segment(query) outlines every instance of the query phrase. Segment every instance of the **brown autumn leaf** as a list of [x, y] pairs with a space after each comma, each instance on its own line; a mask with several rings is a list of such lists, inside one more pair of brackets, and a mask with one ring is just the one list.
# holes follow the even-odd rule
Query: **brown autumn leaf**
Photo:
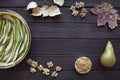
[[96, 4], [94, 8], [91, 9], [92, 13], [98, 15], [97, 22], [97, 26], [102, 26], [106, 24], [107, 22], [109, 26], [109, 28], [113, 29], [117, 27], [118, 26], [117, 21], [118, 20], [120, 20], [120, 18], [117, 10], [114, 9], [112, 5], [106, 2], [101, 2], [100, 4]]

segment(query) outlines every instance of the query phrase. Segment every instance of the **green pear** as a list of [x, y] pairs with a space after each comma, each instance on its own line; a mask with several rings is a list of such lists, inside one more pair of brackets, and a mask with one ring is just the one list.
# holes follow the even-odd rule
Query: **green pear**
[[108, 67], [112, 67], [116, 62], [116, 57], [114, 51], [114, 49], [112, 45], [111, 41], [108, 41], [106, 45], [105, 49], [102, 55], [101, 56], [100, 61], [103, 66]]

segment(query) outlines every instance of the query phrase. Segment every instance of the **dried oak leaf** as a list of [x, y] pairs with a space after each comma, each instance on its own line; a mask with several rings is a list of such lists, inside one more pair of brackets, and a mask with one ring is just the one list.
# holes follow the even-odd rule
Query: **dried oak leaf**
[[106, 2], [101, 2], [100, 4], [96, 4], [94, 8], [91, 9], [92, 13], [98, 15], [97, 22], [97, 26], [102, 26], [106, 24], [107, 22], [109, 26], [109, 28], [113, 29], [118, 26], [117, 21], [118, 20], [120, 20], [120, 18], [117, 12], [118, 12], [118, 11], [114, 9], [112, 5]]
[[53, 0], [54, 3], [60, 6], [63, 6], [64, 2], [64, 0]]
[[36, 2], [32, 1], [28, 3], [30, 4], [27, 5], [27, 10], [35, 8], [38, 6]]

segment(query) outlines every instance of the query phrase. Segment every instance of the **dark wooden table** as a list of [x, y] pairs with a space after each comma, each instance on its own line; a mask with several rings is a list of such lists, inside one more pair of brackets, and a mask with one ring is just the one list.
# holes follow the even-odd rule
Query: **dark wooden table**
[[[31, 0], [0, 0], [0, 9], [9, 9], [15, 11], [25, 18], [29, 25], [32, 35], [32, 44], [29, 52], [26, 58], [18, 65], [12, 68], [4, 70], [0, 70], [0, 80], [120, 80], [120, 24], [118, 24], [118, 28], [111, 30], [106, 26], [100, 28], [96, 27], [96, 20], [97, 16], [93, 15], [90, 11], [94, 4], [100, 2], [100, 0], [76, 0], [85, 2], [85, 6], [89, 12], [87, 16], [83, 20], [79, 17], [75, 17], [71, 16], [71, 12], [69, 10], [69, 6], [75, 3], [77, 1], [73, 0], [65, 0], [65, 3], [63, 7], [60, 7], [62, 14], [62, 15], [52, 18], [33, 17], [29, 15], [30, 13], [26, 11], [25, 10], [25, 9], [27, 5]], [[53, 61], [55, 65], [61, 65], [63, 69], [59, 74], [58, 78], [51, 78], [49, 75], [48, 77], [43, 75], [39, 72], [32, 74], [29, 71], [30, 66], [26, 63], [26, 61], [29, 57], [40, 62], [41, 63], [45, 66], [47, 61]], [[101, 66], [100, 61], [100, 56], [102, 53], [104, 49], [105, 45], [108, 40], [111, 40], [113, 44], [115, 51], [115, 52], [117, 58], [117, 62], [114, 67], [108, 69]], [[81, 56], [85, 56], [89, 57], [92, 61], [93, 65], [92, 69], [88, 74], [82, 75], [79, 74], [75, 71], [74, 66], [75, 59]], [[120, 0], [107, 0], [118, 10], [120, 10]], [[38, 2], [39, 6], [46, 4], [51, 5], [54, 3], [50, 0], [46, 0], [48, 1], [44, 4], [44, 0], [33, 0], [37, 2]]]

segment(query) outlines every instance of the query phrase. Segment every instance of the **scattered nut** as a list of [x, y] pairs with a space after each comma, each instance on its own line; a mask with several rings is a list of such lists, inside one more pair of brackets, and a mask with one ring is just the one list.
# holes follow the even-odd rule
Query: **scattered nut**
[[61, 71], [63, 69], [59, 66], [57, 66], [55, 67], [56, 71]]
[[76, 2], [75, 5], [76, 8], [83, 8], [84, 6], [84, 2]]
[[39, 71], [43, 71], [43, 66], [41, 64], [37, 67]]
[[48, 68], [44, 68], [42, 64], [39, 64], [38, 66], [38, 62], [33, 60], [30, 58], [27, 60], [27, 62], [30, 66], [31, 64], [30, 71], [32, 73], [33, 73], [37, 72], [36, 68], [37, 66], [37, 69], [43, 73], [43, 74], [47, 76], [50, 75], [52, 76], [50, 77], [57, 77], [58, 76], [58, 72], [62, 70], [62, 67], [60, 66], [56, 66], [55, 69], [56, 70], [51, 73], [51, 70], [49, 68], [52, 68], [53, 66], [54, 65], [52, 61], [47, 62], [47, 66]]
[[72, 10], [72, 15], [74, 16], [78, 16], [79, 12], [77, 9], [80, 8], [81, 13], [80, 11], [80, 17], [82, 18], [86, 16], [87, 15], [87, 11], [85, 7], [84, 9], [84, 2], [76, 2], [75, 5], [71, 5], [70, 8], [71, 12]]
[[43, 74], [47, 76], [51, 74], [47, 72], [42, 72]]
[[87, 13], [87, 12], [86, 8], [82, 8], [81, 11], [83, 13]]
[[79, 12], [80, 11], [74, 10], [72, 13], [73, 16], [77, 16]]
[[27, 62], [30, 66], [32, 62], [32, 59], [30, 57], [27, 61]]
[[51, 75], [53, 77], [57, 77], [58, 75], [59, 74], [55, 71], [53, 71]]
[[46, 75], [50, 75], [50, 69], [46, 68], [43, 69], [43, 74]]
[[38, 66], [38, 62], [33, 60], [31, 63], [31, 66], [35, 68]]
[[71, 5], [70, 8], [71, 11], [75, 10], [77, 8], [73, 5]]
[[48, 72], [42, 72], [43, 74], [47, 76], [51, 74]]
[[47, 62], [47, 64], [48, 68], [52, 68], [54, 64], [52, 63], [54, 62], [51, 61]]
[[80, 13], [80, 17], [82, 18], [86, 16], [88, 14], [86, 13]]
[[31, 67], [30, 70], [31, 73], [33, 73], [37, 72], [35, 68], [33, 67]]
[[44, 67], [43, 72], [50, 72], [50, 69], [46, 68], [45, 69]]

